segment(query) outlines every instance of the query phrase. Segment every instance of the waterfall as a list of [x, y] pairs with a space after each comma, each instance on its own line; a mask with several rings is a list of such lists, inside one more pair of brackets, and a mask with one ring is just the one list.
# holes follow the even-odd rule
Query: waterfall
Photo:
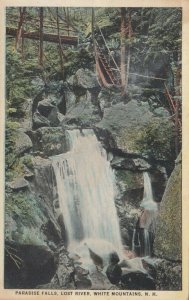
[[145, 209], [152, 211], [157, 211], [158, 207], [156, 202], [154, 202], [153, 197], [152, 187], [150, 178], [148, 172], [144, 172], [143, 174], [144, 180], [144, 192], [143, 199], [140, 205], [142, 207]]
[[51, 158], [55, 176], [60, 206], [63, 216], [68, 238], [68, 245], [75, 247], [85, 240], [107, 241], [107, 245], [112, 244], [121, 254], [122, 250], [122, 246], [118, 218], [116, 211], [114, 200], [114, 175], [107, 157], [107, 153], [101, 146], [92, 130], [87, 129], [82, 131], [76, 130], [67, 131], [68, 139], [70, 150], [69, 152], [58, 155]]
[[143, 209], [142, 213], [137, 222], [136, 229], [135, 228], [133, 232], [132, 245], [132, 250], [136, 252], [137, 255], [143, 256], [147, 256], [151, 255], [152, 251], [151, 247], [152, 243], [152, 238], [154, 234], [155, 228], [155, 224], [158, 211], [158, 206], [156, 202], [155, 202], [153, 198], [153, 194], [151, 182], [149, 175], [147, 172], [143, 172], [144, 182], [144, 190], [143, 199], [140, 205]]

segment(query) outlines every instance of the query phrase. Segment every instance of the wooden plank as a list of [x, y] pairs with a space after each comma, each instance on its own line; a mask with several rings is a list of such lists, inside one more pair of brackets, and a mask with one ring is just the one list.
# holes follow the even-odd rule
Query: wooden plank
[[[65, 36], [61, 35], [60, 38], [62, 43], [69, 45], [72, 45], [77, 46], [78, 42], [78, 36]], [[47, 42], [56, 43], [58, 44], [59, 43], [59, 39], [57, 34], [52, 34], [44, 33], [43, 36], [43, 41]], [[22, 37], [34, 40], [39, 40], [39, 32], [22, 32]], [[16, 37], [17, 29], [7, 27], [6, 30], [6, 34], [11, 36]]]

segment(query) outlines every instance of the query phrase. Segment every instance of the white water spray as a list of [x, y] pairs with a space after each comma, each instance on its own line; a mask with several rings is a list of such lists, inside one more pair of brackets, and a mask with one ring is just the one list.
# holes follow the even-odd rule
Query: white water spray
[[70, 148], [69, 152], [52, 157], [52, 163], [55, 175], [61, 211], [62, 211], [65, 225], [68, 236], [69, 247], [75, 248], [84, 240], [89, 239], [106, 241], [113, 244], [118, 253], [122, 253], [122, 246], [119, 225], [114, 200], [114, 175], [107, 157], [106, 151], [104, 150], [94, 134], [93, 130], [84, 130], [81, 132], [78, 130], [67, 131]]
[[140, 205], [142, 207], [145, 209], [152, 211], [157, 211], [158, 209], [157, 203], [153, 200], [153, 195], [151, 181], [148, 172], [144, 172], [143, 174], [144, 180], [144, 190], [143, 199]]
[[151, 255], [152, 249], [151, 250], [150, 233], [154, 235], [155, 229], [155, 224], [158, 211], [158, 206], [156, 202], [154, 201], [153, 196], [151, 181], [148, 173], [144, 171], [143, 175], [144, 179], [144, 190], [143, 199], [140, 205], [144, 210], [143, 211], [140, 217], [138, 222], [137, 229], [134, 229], [132, 243], [132, 250], [135, 251], [137, 247], [141, 253], [140, 255], [144, 256], [148, 256]]

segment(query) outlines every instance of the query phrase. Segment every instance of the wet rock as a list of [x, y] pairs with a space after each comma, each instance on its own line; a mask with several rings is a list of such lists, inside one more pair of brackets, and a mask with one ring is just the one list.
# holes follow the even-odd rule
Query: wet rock
[[150, 169], [151, 167], [151, 166], [148, 162], [143, 159], [139, 158], [135, 158], [137, 159], [133, 159], [134, 164], [137, 170], [145, 171]]
[[92, 285], [92, 283], [90, 279], [89, 272], [89, 271], [79, 266], [76, 266], [75, 269], [75, 282], [77, 289], [90, 289]]
[[156, 279], [156, 277], [157, 271], [156, 273], [156, 268], [159, 262], [160, 261], [155, 258], [145, 257], [142, 258], [142, 263], [144, 268], [153, 279]]
[[49, 241], [54, 242], [54, 244], [57, 244], [61, 242], [61, 233], [59, 228], [55, 222], [54, 223], [52, 219], [48, 220], [47, 222], [43, 223], [40, 229], [46, 237], [47, 239], [47, 244], [48, 242]]
[[109, 280], [112, 284], [118, 284], [120, 281], [122, 273], [121, 267], [116, 263], [111, 263], [108, 267], [106, 271], [106, 274]]
[[32, 142], [30, 138], [27, 134], [22, 131], [24, 130], [19, 129], [19, 131], [18, 129], [16, 133], [15, 146], [15, 153], [19, 156], [30, 151], [31, 150], [33, 146]]
[[109, 260], [110, 264], [117, 264], [120, 260], [118, 255], [117, 252], [114, 252], [110, 253], [110, 255]]
[[67, 139], [65, 133], [61, 127], [52, 127], [46, 128], [48, 127], [41, 127], [43, 128], [39, 128], [36, 132], [30, 132], [34, 145], [34, 151], [39, 151], [44, 154], [42, 155], [48, 156], [57, 155], [65, 152], [68, 151], [68, 144]]
[[135, 228], [137, 220], [141, 212], [140, 203], [142, 199], [143, 193], [143, 177], [142, 173], [138, 172], [132, 172], [128, 170], [115, 170], [115, 175], [117, 190], [116, 198], [115, 202], [117, 210], [121, 232], [122, 239], [123, 243], [131, 247], [132, 243], [133, 232]]
[[[112, 288], [112, 285], [106, 275], [98, 271], [95, 271], [90, 274], [90, 278], [92, 283], [92, 288], [90, 289], [97, 290], [108, 290]], [[113, 286], [115, 290], [115, 285], [113, 285]]]
[[37, 288], [44, 289], [75, 289], [76, 285], [75, 284], [75, 280], [74, 275], [75, 277], [75, 271], [73, 263], [73, 261], [69, 258], [68, 253], [64, 246], [62, 246], [58, 249], [57, 258], [57, 268], [55, 274], [49, 283], [45, 285], [41, 285]]
[[121, 278], [121, 283], [122, 289], [133, 290], [154, 290], [156, 289], [154, 280], [147, 274], [145, 274], [141, 272], [129, 272], [127, 273], [122, 275]]
[[129, 155], [121, 153], [120, 152], [120, 156], [118, 152], [116, 155], [116, 149], [115, 149], [111, 152], [113, 152], [113, 158], [111, 161], [111, 167], [117, 170], [123, 170], [140, 171], [146, 171], [152, 169], [152, 166], [149, 161], [148, 162], [145, 158], [139, 157], [131, 155], [133, 154]]

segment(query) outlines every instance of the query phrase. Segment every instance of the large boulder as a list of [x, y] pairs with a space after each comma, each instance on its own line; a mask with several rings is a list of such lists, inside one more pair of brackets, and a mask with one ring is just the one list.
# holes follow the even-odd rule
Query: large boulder
[[71, 109], [75, 106], [76, 102], [76, 98], [75, 94], [70, 90], [68, 89], [64, 92], [65, 106], [65, 112], [69, 113]]
[[90, 127], [99, 122], [101, 119], [98, 108], [97, 106], [93, 104], [92, 100], [92, 96], [90, 92], [86, 92], [86, 94], [82, 96], [79, 97], [79, 102], [71, 109], [67, 113], [65, 117], [62, 122], [62, 127], [69, 126], [86, 127]]
[[[132, 100], [126, 104], [122, 103], [118, 103], [108, 108], [105, 108], [102, 120], [95, 127], [100, 131], [101, 129], [101, 136], [103, 135], [102, 131], [110, 133], [115, 142], [114, 149], [119, 150], [126, 154], [145, 157], [158, 160], [167, 160], [168, 156], [170, 156], [171, 149], [172, 135], [172, 122], [168, 119], [163, 119], [154, 115], [151, 111], [148, 103], [140, 102], [140, 103], [135, 100]], [[146, 167], [143, 161], [144, 168]]]
[[31, 99], [26, 99], [23, 103], [23, 108], [22, 108], [25, 113], [24, 117], [20, 120], [20, 127], [24, 129], [25, 131], [33, 129], [32, 128], [32, 110], [33, 100]]
[[19, 178], [15, 178], [15, 180], [11, 181], [13, 182], [8, 183], [8, 185], [12, 190], [16, 191], [23, 190], [27, 189], [29, 185], [27, 180], [26, 180], [22, 177], [17, 177]]
[[35, 131], [33, 131], [29, 132], [30, 135], [34, 145], [34, 152], [38, 151], [39, 152], [44, 156], [48, 156], [57, 155], [65, 152], [68, 151], [67, 140], [65, 132], [61, 127], [42, 127]]
[[35, 130], [41, 127], [45, 127], [44, 126], [48, 127], [50, 126], [50, 122], [47, 118], [43, 116], [37, 111], [33, 114], [33, 129]]
[[[60, 102], [56, 103], [56, 99], [52, 96], [49, 96], [49, 97], [43, 100], [38, 103], [38, 107], [37, 108], [39, 113], [49, 121], [49, 125], [53, 127], [56, 126], [58, 126], [60, 122], [59, 117], [59, 110], [57, 105], [60, 105]], [[34, 117], [34, 121], [36, 121], [35, 119]], [[36, 117], [36, 112], [35, 115]]]
[[153, 115], [150, 111], [148, 106], [140, 106], [137, 101], [133, 100], [127, 104], [119, 103], [112, 106], [104, 110], [104, 114], [103, 118], [97, 126], [101, 128], [105, 129], [111, 132], [116, 142], [118, 148], [128, 153], [138, 153], [137, 149], [134, 146], [133, 140], [139, 130], [152, 119]]
[[162, 290], [180, 290], [182, 287], [182, 267], [181, 263], [182, 257], [182, 189], [181, 178], [182, 174], [181, 163], [181, 154], [177, 159], [175, 168], [172, 173], [168, 181], [164, 195], [162, 200], [161, 205], [159, 216], [157, 220], [157, 224], [155, 236], [154, 247], [154, 251], [155, 255], [162, 258], [161, 263], [157, 267], [157, 272], [156, 285], [157, 289]]
[[30, 151], [32, 148], [33, 147], [32, 142], [29, 136], [25, 133], [24, 132], [23, 130], [19, 129], [18, 129], [16, 133], [15, 142], [15, 153], [19, 156], [25, 153]]
[[155, 283], [152, 277], [151, 278], [148, 274], [140, 272], [134, 272], [130, 271], [132, 272], [128, 272], [122, 275], [121, 280], [121, 285], [122, 289], [133, 290], [155, 290]]
[[38, 105], [38, 110], [41, 114], [42, 115], [46, 117], [48, 117], [48, 116], [52, 110], [52, 109], [56, 106], [52, 104], [51, 100], [47, 98], [48, 99], [45, 99], [39, 102]]
[[75, 277], [75, 271], [73, 262], [69, 257], [68, 253], [64, 246], [60, 246], [60, 247], [57, 252], [57, 268], [55, 274], [51, 280], [50, 283], [43, 285], [38, 286], [39, 289], [75, 289], [75, 280], [74, 275]]
[[168, 181], [164, 195], [161, 204], [160, 208], [160, 212], [157, 221], [156, 234], [154, 244], [154, 252], [156, 256], [170, 260], [174, 261], [178, 261], [182, 259], [182, 190], [181, 179], [182, 173], [181, 164], [180, 160], [176, 165]]
[[5, 288], [26, 288], [24, 289], [36, 288], [37, 285], [47, 283], [51, 279], [54, 274], [56, 267], [53, 252], [44, 246], [34, 245], [29, 245], [19, 244], [15, 242], [6, 242], [5, 245]]
[[77, 88], [82, 90], [83, 89], [91, 90], [95, 91], [98, 87], [99, 90], [99, 85], [97, 79], [96, 74], [89, 70], [90, 69], [86, 69], [80, 68], [76, 73], [73, 80], [73, 85], [76, 90]]
[[63, 238], [61, 229], [55, 214], [53, 204], [53, 200], [57, 197], [54, 185], [54, 178], [50, 160], [39, 157], [34, 157], [32, 162], [33, 168], [33, 175], [29, 182], [22, 178], [14, 179], [8, 187], [6, 194], [5, 217], [6, 230], [5, 235], [6, 241], [15, 242], [20, 244], [45, 245], [52, 250]]

